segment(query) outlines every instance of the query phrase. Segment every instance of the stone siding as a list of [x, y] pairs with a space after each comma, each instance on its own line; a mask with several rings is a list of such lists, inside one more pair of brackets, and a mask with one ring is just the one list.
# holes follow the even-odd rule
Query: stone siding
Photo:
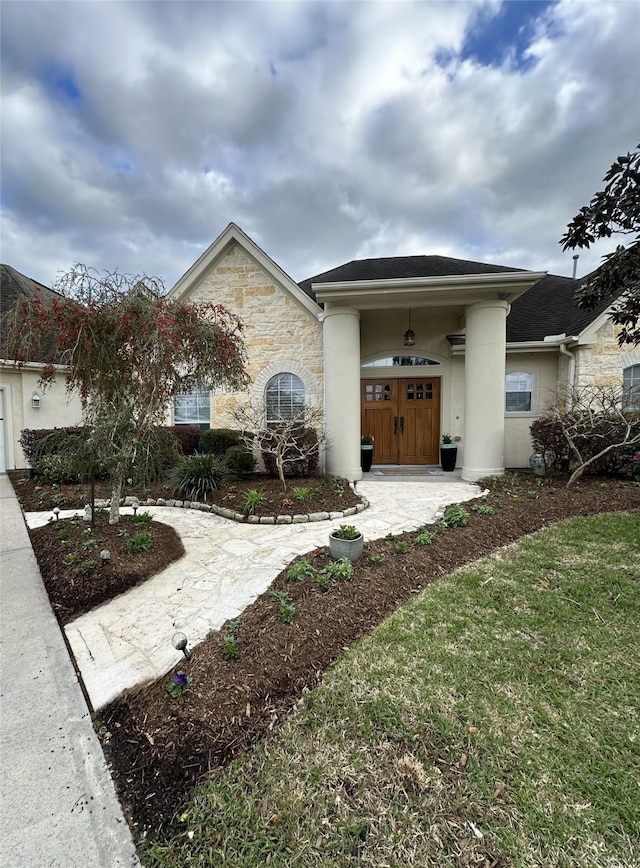
[[600, 386], [614, 385], [621, 386], [623, 368], [627, 366], [625, 356], [629, 351], [629, 347], [619, 347], [617, 341], [619, 329], [609, 319], [591, 336], [594, 341], [593, 345], [580, 347], [575, 351], [576, 359], [576, 386], [581, 387], [590, 382]]
[[301, 377], [305, 384], [308, 400], [323, 406], [323, 349], [321, 324], [264, 270], [243, 248], [233, 243], [214, 269], [207, 272], [189, 295], [189, 302], [205, 301], [224, 305], [241, 319], [244, 326], [243, 335], [247, 352], [247, 369], [253, 385], [244, 393], [227, 393], [218, 390], [212, 397], [211, 427], [237, 427], [232, 414], [237, 405], [255, 397], [255, 385], [264, 392], [265, 372], [275, 373], [289, 371]]

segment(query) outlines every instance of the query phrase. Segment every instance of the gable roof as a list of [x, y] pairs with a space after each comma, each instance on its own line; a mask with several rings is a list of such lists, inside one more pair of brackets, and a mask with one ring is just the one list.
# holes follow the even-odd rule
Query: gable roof
[[[512, 303], [510, 314], [507, 318], [507, 343], [542, 341], [546, 336], [564, 333], [569, 336], [577, 335], [594, 322], [612, 304], [612, 298], [590, 311], [581, 310], [574, 302], [575, 291], [582, 281], [556, 275], [548, 274]], [[310, 297], [316, 299], [312, 284], [368, 280], [425, 278], [524, 271], [516, 268], [441, 256], [407, 256], [373, 259], [353, 260], [343, 265], [302, 281], [299, 285]]]
[[291, 278], [247, 235], [232, 221], [198, 259], [179, 279], [170, 291], [167, 297], [176, 300], [188, 294], [191, 289], [226, 251], [231, 243], [235, 242], [267, 272], [276, 283], [280, 284], [312, 318], [316, 318], [321, 309], [313, 297], [301, 291], [300, 286]]

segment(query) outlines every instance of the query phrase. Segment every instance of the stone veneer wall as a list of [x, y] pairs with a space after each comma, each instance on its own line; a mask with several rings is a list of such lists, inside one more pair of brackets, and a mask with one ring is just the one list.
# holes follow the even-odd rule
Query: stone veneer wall
[[605, 323], [593, 334], [594, 345], [580, 347], [575, 351], [576, 359], [576, 386], [581, 387], [590, 382], [600, 386], [609, 385], [622, 386], [623, 368], [635, 363], [629, 360], [630, 354], [629, 347], [618, 347], [617, 338], [619, 330], [608, 318]]
[[286, 371], [297, 374], [305, 383], [307, 400], [323, 407], [323, 348], [321, 324], [285, 290], [251, 257], [234, 242], [215, 268], [206, 273], [189, 297], [190, 302], [205, 301], [222, 304], [239, 316], [245, 326], [243, 334], [247, 351], [248, 371], [252, 384], [245, 393], [228, 393], [218, 392], [213, 395], [211, 423], [212, 427], [237, 427], [232, 415], [236, 405], [255, 397], [262, 398], [267, 380], [276, 373]]

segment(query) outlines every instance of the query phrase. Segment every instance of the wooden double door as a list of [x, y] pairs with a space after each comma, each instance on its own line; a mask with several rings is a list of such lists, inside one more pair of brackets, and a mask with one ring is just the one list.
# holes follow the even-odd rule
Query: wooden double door
[[405, 464], [414, 465], [439, 463], [440, 417], [440, 378], [426, 379], [422, 378], [402, 379], [367, 379], [361, 381], [361, 433], [374, 437], [374, 464]]

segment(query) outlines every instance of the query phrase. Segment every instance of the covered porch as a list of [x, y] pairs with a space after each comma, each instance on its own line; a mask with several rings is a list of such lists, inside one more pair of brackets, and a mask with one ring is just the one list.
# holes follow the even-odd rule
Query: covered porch
[[[513, 271], [496, 273], [420, 278], [352, 281], [312, 284], [318, 302], [324, 305], [322, 317], [325, 385], [326, 471], [355, 481], [363, 477], [360, 467], [360, 437], [362, 432], [361, 419], [380, 421], [382, 416], [365, 415], [367, 388], [387, 391], [390, 410], [386, 415], [384, 447], [384, 464], [438, 464], [437, 453], [429, 455], [425, 445], [417, 462], [414, 445], [429, 427], [436, 433], [429, 436], [438, 443], [443, 432], [453, 432], [460, 438], [461, 478], [469, 482], [504, 472], [504, 395], [506, 344], [506, 319], [512, 302], [541, 278], [545, 273]], [[411, 368], [385, 367], [385, 359], [410, 355], [424, 359], [425, 365]], [[449, 339], [452, 334], [464, 335], [465, 354], [454, 359]], [[410, 325], [415, 334], [415, 343], [408, 349], [402, 336]], [[419, 386], [424, 400], [418, 413], [417, 392]], [[431, 415], [426, 416], [427, 396], [430, 400]], [[455, 364], [464, 366], [456, 377]]]

